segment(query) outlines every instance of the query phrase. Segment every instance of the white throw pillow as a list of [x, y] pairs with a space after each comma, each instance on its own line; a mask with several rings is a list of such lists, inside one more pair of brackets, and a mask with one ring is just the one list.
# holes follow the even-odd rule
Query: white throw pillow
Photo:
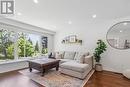
[[75, 54], [75, 52], [73, 52], [65, 51], [64, 58], [65, 59], [72, 59], [73, 61]]
[[79, 57], [84, 56], [84, 57], [89, 55], [89, 52], [76, 52], [74, 60], [80, 59], [79, 58]]
[[79, 55], [81, 54], [77, 52], [75, 56], [75, 59], [73, 59], [77, 61], [75, 62], [82, 63], [83, 63], [84, 59], [84, 56], [83, 55]]

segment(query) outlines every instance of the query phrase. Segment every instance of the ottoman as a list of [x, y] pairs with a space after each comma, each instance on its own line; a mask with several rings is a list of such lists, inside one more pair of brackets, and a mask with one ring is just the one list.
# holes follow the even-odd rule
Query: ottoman
[[78, 63], [74, 61], [69, 61], [71, 62], [66, 62], [61, 64], [60, 67], [61, 73], [65, 74], [76, 77], [82, 79], [84, 79], [91, 70], [91, 67], [90, 69], [88, 64], [84, 64]]

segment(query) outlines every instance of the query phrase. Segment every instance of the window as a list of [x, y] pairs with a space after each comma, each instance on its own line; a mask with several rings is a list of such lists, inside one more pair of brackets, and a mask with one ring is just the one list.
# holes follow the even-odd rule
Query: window
[[19, 33], [18, 36], [18, 53], [20, 58], [25, 57], [32, 57], [40, 55], [40, 49], [39, 51], [40, 43], [40, 36], [33, 34]]
[[44, 36], [43, 35], [41, 39], [42, 41], [42, 54], [44, 54], [48, 53], [48, 48], [47, 44], [48, 42], [48, 38]]
[[36, 34], [27, 33], [23, 32], [16, 32], [3, 29], [1, 29], [0, 32], [0, 61], [7, 60], [19, 59], [23, 58], [34, 57], [39, 56], [39, 55], [48, 53], [48, 38], [44, 36]]
[[14, 59], [14, 43], [15, 39], [14, 41], [15, 37], [15, 33], [12, 31], [10, 31], [2, 29], [0, 31], [0, 60], [10, 60]]
[[41, 41], [41, 36], [32, 34], [29, 34], [29, 38], [32, 43], [34, 49], [34, 53], [33, 56], [38, 56], [42, 53], [40, 52], [41, 50], [40, 49], [41, 45], [40, 47], [41, 43], [40, 45]]

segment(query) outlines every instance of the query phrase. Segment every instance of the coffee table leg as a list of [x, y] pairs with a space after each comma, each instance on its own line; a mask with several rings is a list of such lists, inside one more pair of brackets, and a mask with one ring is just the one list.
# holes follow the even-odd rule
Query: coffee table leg
[[32, 72], [32, 68], [29, 68], [29, 71]]
[[60, 70], [59, 69], [59, 65], [56, 66], [56, 71]]
[[45, 70], [46, 69], [42, 69], [41, 72], [41, 76], [44, 76]]

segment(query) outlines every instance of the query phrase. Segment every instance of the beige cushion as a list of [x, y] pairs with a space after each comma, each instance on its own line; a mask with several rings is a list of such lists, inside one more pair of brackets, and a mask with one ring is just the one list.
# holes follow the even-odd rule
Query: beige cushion
[[92, 59], [93, 60], [91, 55], [87, 56], [85, 56], [84, 60], [84, 64], [85, 63], [89, 64], [92, 63]]
[[66, 62], [61, 64], [60, 67], [63, 68], [68, 69], [79, 72], [85, 72], [89, 66], [88, 64], [82, 64], [72, 61], [68, 62]]
[[64, 58], [65, 59], [69, 59], [73, 60], [75, 55], [75, 52], [73, 52], [65, 51]]
[[58, 59], [62, 59], [62, 54], [56, 54], [55, 58]]

